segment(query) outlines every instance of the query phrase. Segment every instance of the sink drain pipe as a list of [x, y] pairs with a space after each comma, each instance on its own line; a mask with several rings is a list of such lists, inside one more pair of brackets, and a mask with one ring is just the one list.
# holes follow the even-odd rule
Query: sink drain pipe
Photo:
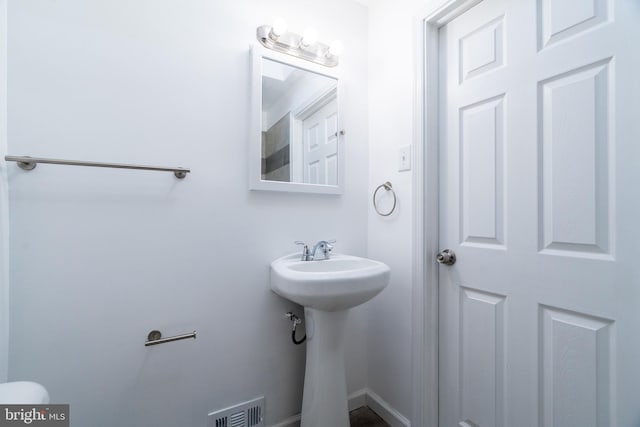
[[291, 312], [287, 312], [286, 317], [290, 319], [292, 322], [292, 333], [291, 337], [294, 344], [299, 345], [306, 341], [306, 334], [299, 340], [296, 339], [296, 327], [300, 324], [302, 323], [302, 319], [301, 319], [293, 313]]

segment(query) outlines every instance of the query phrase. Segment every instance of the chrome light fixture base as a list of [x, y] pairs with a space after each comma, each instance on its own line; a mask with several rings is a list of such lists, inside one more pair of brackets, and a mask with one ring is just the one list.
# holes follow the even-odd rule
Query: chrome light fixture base
[[328, 45], [318, 42], [308, 45], [303, 44], [303, 37], [293, 32], [287, 32], [277, 37], [272, 30], [272, 26], [268, 25], [264, 25], [257, 28], [257, 40], [264, 46], [270, 49], [293, 56], [300, 58], [328, 67], [336, 67], [339, 62], [339, 57], [330, 53]]

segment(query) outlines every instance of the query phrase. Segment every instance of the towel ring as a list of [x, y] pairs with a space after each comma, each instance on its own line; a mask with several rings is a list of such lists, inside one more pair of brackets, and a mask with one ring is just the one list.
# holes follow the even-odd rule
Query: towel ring
[[[392, 187], [392, 184], [388, 181], [377, 187], [373, 194], [373, 204], [374, 208], [379, 215], [384, 216], [388, 216], [392, 214], [396, 208], [397, 198], [396, 194]], [[386, 213], [380, 212], [376, 202], [376, 198], [378, 191], [382, 188], [391, 192], [393, 196], [393, 205], [390, 210]]]

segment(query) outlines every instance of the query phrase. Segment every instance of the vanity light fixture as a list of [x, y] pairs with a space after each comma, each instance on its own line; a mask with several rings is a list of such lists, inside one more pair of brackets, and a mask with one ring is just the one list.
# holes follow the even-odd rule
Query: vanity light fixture
[[309, 28], [307, 29], [306, 29], [302, 38], [301, 43], [302, 46], [307, 47], [312, 45], [318, 42], [318, 33], [316, 29], [314, 28]]
[[276, 40], [285, 33], [286, 33], [287, 27], [286, 21], [281, 18], [277, 18], [274, 22], [269, 32], [269, 38], [273, 40]]
[[273, 25], [264, 25], [257, 28], [257, 38], [263, 46], [273, 50], [294, 56], [319, 64], [329, 67], [334, 67], [338, 65], [339, 56], [342, 54], [343, 46], [341, 42], [337, 40], [328, 45], [318, 41], [318, 34], [317, 30], [310, 28], [306, 30], [303, 36], [287, 31], [286, 23], [283, 19], [279, 18], [274, 21]]

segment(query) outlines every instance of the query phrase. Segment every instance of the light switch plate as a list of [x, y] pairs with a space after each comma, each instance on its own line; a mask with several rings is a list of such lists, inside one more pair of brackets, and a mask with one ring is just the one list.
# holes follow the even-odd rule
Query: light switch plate
[[398, 171], [407, 171], [411, 170], [411, 145], [407, 145], [399, 148], [398, 151]]

